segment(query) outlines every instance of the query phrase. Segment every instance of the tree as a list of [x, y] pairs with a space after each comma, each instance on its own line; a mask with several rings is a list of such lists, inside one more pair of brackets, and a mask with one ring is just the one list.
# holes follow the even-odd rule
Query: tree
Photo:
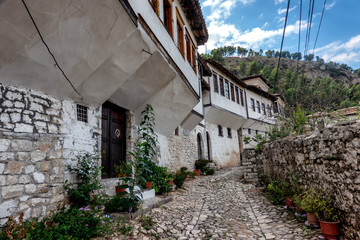
[[249, 49], [248, 53], [248, 57], [253, 57], [254, 55], [254, 51], [251, 49]]
[[356, 70], [353, 72], [356, 73], [360, 78], [360, 68]]
[[245, 61], [241, 61], [238, 67], [238, 71], [243, 75], [247, 74], [246, 73], [247, 65]]
[[238, 56], [244, 57], [244, 55], [245, 57], [248, 51], [246, 48], [243, 48], [239, 46], [237, 48], [237, 52]]
[[247, 76], [249, 76], [257, 74], [260, 72], [260, 66], [257, 62], [253, 61], [249, 64], [247, 71]]
[[295, 60], [301, 60], [302, 58], [302, 53], [300, 52], [296, 52], [291, 54], [291, 58]]
[[270, 78], [269, 77], [271, 73], [271, 70], [269, 66], [267, 65], [265, 66], [264, 66], [260, 73], [266, 78]]
[[273, 50], [269, 50], [265, 52], [265, 55], [269, 58], [270, 58], [274, 57], [275, 53], [275, 51]]
[[305, 55], [304, 58], [306, 61], [312, 61], [314, 58], [314, 54], [307, 54], [309, 55]]

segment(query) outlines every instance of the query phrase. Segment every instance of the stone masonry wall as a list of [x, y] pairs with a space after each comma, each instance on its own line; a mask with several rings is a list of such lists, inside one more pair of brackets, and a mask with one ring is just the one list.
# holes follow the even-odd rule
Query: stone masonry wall
[[9, 216], [17, 217], [23, 211], [25, 218], [41, 217], [57, 209], [59, 204], [63, 203], [65, 196], [63, 189], [63, 184], [66, 179], [72, 180], [72, 176], [67, 172], [67, 165], [76, 163], [75, 156], [82, 152], [99, 152], [100, 136], [101, 109], [88, 109], [88, 123], [76, 121], [76, 102], [69, 100], [59, 100], [37, 91], [29, 90], [19, 87], [0, 85], [0, 226], [4, 224]]
[[301, 185], [305, 187], [319, 187], [329, 194], [335, 200], [335, 207], [339, 209], [341, 213], [340, 218], [345, 235], [345, 239], [360, 239], [360, 152], [360, 122], [353, 121], [322, 130], [321, 132], [315, 132], [310, 135], [304, 135], [292, 138], [283, 139], [264, 146], [262, 155], [262, 159], [265, 173], [273, 179], [278, 177], [285, 178], [291, 171], [295, 171], [301, 175]]
[[256, 183], [258, 180], [258, 169], [263, 167], [262, 166], [262, 159], [261, 155], [257, 154], [255, 150], [256, 149], [244, 149], [242, 155], [241, 169], [244, 174], [243, 176], [245, 181], [245, 182], [252, 183]]

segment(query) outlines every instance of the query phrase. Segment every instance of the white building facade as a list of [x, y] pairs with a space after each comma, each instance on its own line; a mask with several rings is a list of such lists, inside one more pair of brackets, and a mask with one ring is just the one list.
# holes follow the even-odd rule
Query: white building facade
[[102, 183], [108, 195], [113, 193], [118, 180], [115, 176], [114, 165], [128, 160], [136, 137], [136, 128], [141, 119], [141, 112], [148, 103], [154, 107], [156, 130], [159, 141], [156, 163], [174, 170], [185, 167], [193, 170], [195, 161], [202, 158], [211, 160], [219, 167], [235, 166], [240, 162], [241, 151], [244, 147], [243, 138], [247, 130], [265, 132], [268, 125], [273, 123], [273, 117], [263, 112], [251, 111], [251, 98], [266, 106], [271, 105], [271, 115], [275, 97], [265, 90], [254, 87], [233, 75], [219, 64], [213, 61], [203, 62], [197, 55], [197, 47], [207, 41], [208, 33], [198, 0], [160, 0], [138, 1], [119, 0], [61, 1], [22, 1], [4, 0], [0, 6], [0, 118], [0, 225], [4, 224], [9, 216], [17, 217], [23, 211], [25, 218], [41, 217], [55, 210], [67, 198], [63, 188], [65, 180], [74, 180], [66, 167], [76, 164], [76, 155], [86, 152], [102, 154], [99, 163], [103, 168]]

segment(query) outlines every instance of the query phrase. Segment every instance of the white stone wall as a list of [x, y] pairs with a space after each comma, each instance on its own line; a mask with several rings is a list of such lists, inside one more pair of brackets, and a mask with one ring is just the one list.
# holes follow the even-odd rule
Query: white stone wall
[[101, 109], [88, 109], [88, 123], [76, 121], [76, 103], [70, 100], [62, 100], [51, 97], [38, 91], [29, 90], [19, 87], [0, 85], [0, 184], [1, 188], [0, 201], [0, 225], [4, 224], [9, 216], [16, 216], [23, 211], [25, 218], [40, 217], [57, 209], [58, 205], [64, 201], [65, 197], [63, 186], [64, 180], [72, 178], [67, 172], [67, 164], [75, 164], [75, 156], [82, 152], [99, 152], [101, 137], [100, 125]]
[[158, 160], [158, 165], [167, 167], [171, 170], [174, 171], [178, 170], [182, 167], [186, 167], [190, 170], [193, 170], [194, 168], [195, 161], [198, 160], [197, 135], [199, 133], [201, 134], [203, 141], [202, 140], [203, 157], [207, 159], [206, 138], [204, 127], [198, 125], [195, 129], [191, 131], [187, 131], [179, 127], [179, 135], [172, 134], [168, 137], [158, 135], [159, 139]]
[[237, 166], [240, 160], [240, 156], [238, 136], [237, 130], [231, 128], [232, 136], [230, 139], [227, 133], [227, 128], [223, 127], [223, 137], [219, 136], [218, 131], [218, 125], [207, 123], [206, 127], [210, 135], [211, 149], [211, 159], [215, 162], [217, 166], [224, 167]]

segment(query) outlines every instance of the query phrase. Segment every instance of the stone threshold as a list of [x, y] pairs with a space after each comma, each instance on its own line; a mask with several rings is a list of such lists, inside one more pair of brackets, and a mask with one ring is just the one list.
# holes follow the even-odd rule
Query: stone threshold
[[141, 205], [140, 209], [134, 213], [109, 213], [110, 217], [113, 221], [117, 221], [119, 218], [123, 218], [126, 221], [134, 220], [135, 219], [142, 215], [146, 214], [146, 213], [151, 211], [153, 208], [157, 208], [164, 204], [165, 204], [173, 200], [173, 196], [155, 196], [155, 197], [148, 199], [144, 200]]

